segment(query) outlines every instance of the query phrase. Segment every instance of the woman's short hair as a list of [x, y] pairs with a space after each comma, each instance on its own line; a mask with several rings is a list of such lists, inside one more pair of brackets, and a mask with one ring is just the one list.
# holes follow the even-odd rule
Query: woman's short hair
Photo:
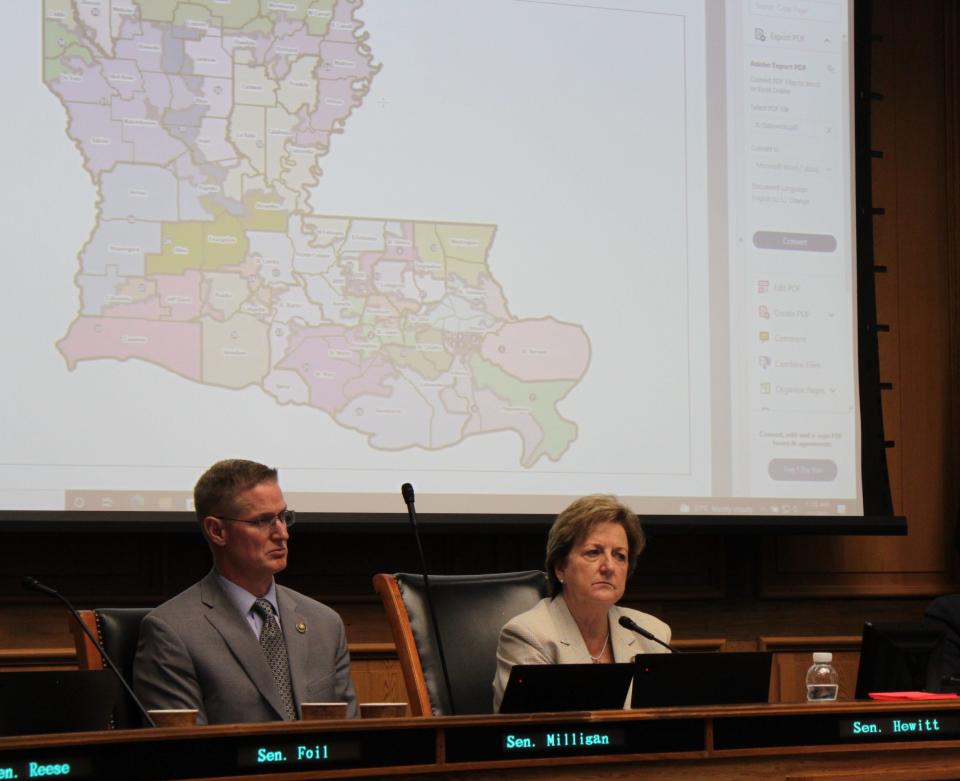
[[638, 557], [645, 546], [646, 541], [637, 515], [611, 495], [595, 494], [578, 498], [558, 515], [548, 534], [545, 566], [552, 596], [562, 592], [562, 586], [556, 574], [556, 568], [565, 562], [572, 548], [584, 539], [597, 524], [616, 523], [623, 527], [628, 541], [628, 577], [633, 574]]

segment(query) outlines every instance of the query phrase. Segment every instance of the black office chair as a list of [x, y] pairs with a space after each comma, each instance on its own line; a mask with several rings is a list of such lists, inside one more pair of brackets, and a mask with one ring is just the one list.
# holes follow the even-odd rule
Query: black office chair
[[[147, 608], [98, 608], [93, 610], [80, 610], [80, 615], [85, 624], [95, 635], [115, 663], [127, 682], [132, 685], [134, 660], [137, 649], [141, 622], [151, 609]], [[89, 640], [71, 617], [70, 628], [73, 635], [77, 652], [78, 668], [82, 670], [97, 670], [108, 668], [98, 649]], [[133, 728], [143, 726], [143, 721], [139, 710], [127, 693], [123, 692], [114, 709], [111, 726], [117, 729]]]
[[944, 644], [943, 653], [941, 691], [952, 692], [960, 692], [960, 595], [952, 594], [938, 597], [926, 609], [923, 621], [924, 625], [944, 631]]
[[[429, 580], [457, 715], [492, 713], [493, 681], [496, 668], [496, 651], [500, 629], [513, 617], [531, 608], [549, 593], [547, 579], [541, 570], [473, 575], [430, 576]], [[374, 575], [375, 590], [380, 594], [395, 641], [413, 715], [449, 715], [452, 711], [444, 680], [426, 600], [422, 575], [399, 573]]]

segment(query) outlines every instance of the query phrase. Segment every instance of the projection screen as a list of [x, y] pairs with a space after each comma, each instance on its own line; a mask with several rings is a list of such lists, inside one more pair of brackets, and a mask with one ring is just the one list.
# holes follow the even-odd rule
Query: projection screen
[[416, 485], [421, 512], [547, 514], [585, 493], [615, 493], [645, 514], [862, 515], [853, 213], [852, 10], [845, 0], [142, 0], [47, 0], [6, 7], [11, 37], [4, 46], [3, 205], [6, 229], [0, 511], [188, 512], [192, 485], [204, 467], [223, 457], [246, 457], [277, 466], [291, 506], [302, 512], [397, 512], [401, 482]]

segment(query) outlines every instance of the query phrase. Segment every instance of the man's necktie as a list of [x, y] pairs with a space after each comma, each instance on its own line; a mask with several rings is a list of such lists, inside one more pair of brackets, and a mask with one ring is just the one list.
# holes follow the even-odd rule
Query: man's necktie
[[256, 599], [253, 608], [262, 619], [263, 625], [259, 639], [262, 648], [272, 672], [278, 688], [283, 706], [285, 715], [288, 720], [293, 720], [297, 718], [293, 700], [292, 689], [289, 668], [289, 662], [285, 640], [281, 629], [276, 619], [272, 605], [266, 599]]

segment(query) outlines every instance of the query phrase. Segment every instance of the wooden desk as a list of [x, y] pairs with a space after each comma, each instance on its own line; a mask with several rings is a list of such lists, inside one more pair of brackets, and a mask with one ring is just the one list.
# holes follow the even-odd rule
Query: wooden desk
[[687, 708], [495, 717], [419, 718], [156, 729], [0, 738], [0, 778], [86, 778], [148, 781], [155, 779], [268, 779], [275, 781], [338, 778], [449, 779], [698, 779], [787, 779], [795, 781], [938, 781], [960, 778], [960, 702], [941, 701], [924, 703], [853, 703]]

